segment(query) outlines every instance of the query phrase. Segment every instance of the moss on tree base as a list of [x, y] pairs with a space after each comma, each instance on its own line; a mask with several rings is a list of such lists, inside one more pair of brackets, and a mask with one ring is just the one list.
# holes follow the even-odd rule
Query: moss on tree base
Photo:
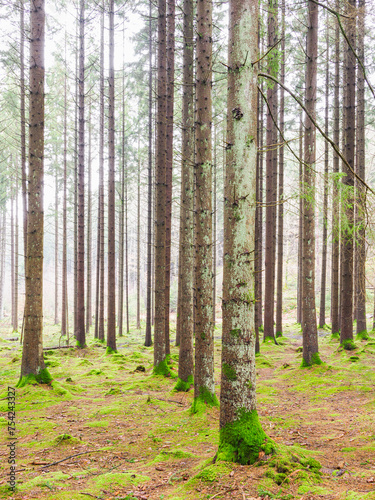
[[302, 368], [310, 367], [314, 365], [321, 365], [322, 363], [318, 352], [317, 352], [313, 354], [311, 358], [311, 362], [309, 363], [304, 359], [302, 360], [301, 367]]
[[193, 403], [191, 409], [191, 414], [199, 414], [205, 412], [207, 408], [214, 407], [219, 407], [219, 402], [217, 397], [215, 393], [211, 393], [207, 388], [201, 387], [199, 390], [199, 396], [193, 399]]
[[250, 465], [254, 463], [258, 460], [260, 452], [264, 452], [267, 456], [275, 451], [275, 445], [273, 441], [269, 439], [263, 430], [259, 420], [258, 415], [256, 410], [250, 411], [243, 410], [239, 411], [239, 418], [234, 422], [228, 424], [220, 430], [220, 436], [219, 447], [217, 456], [217, 460], [227, 461], [239, 463], [243, 465]]
[[185, 392], [189, 391], [194, 382], [194, 379], [192, 375], [190, 375], [187, 380], [186, 382], [179, 378], [178, 377], [177, 382], [174, 388], [175, 391], [181, 392]]
[[110, 355], [112, 354], [116, 354], [117, 352], [117, 350], [113, 350], [111, 347], [107, 346], [106, 349], [106, 354]]
[[21, 377], [16, 386], [17, 388], [21, 388], [29, 384], [35, 385], [36, 384], [49, 384], [51, 383], [53, 379], [49, 372], [48, 372], [47, 368], [42, 369], [37, 375], [33, 374], [29, 374]]
[[352, 339], [347, 339], [342, 342], [341, 345], [342, 346], [344, 350], [355, 350], [357, 347]]
[[157, 365], [153, 367], [153, 374], [162, 376], [175, 378], [176, 376], [171, 370], [167, 362], [167, 359], [166, 359], [162, 361]]
[[364, 331], [359, 332], [356, 337], [357, 340], [368, 340], [370, 337], [367, 331], [366, 330], [362, 330]]

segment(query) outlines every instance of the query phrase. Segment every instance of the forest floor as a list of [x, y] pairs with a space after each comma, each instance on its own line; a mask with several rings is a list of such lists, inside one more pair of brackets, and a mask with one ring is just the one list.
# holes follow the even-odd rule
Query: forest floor
[[[66, 349], [45, 351], [48, 368], [54, 379], [51, 386], [28, 386], [16, 390], [16, 443], [17, 488], [15, 493], [10, 492], [7, 484], [9, 471], [7, 442], [7, 386], [16, 386], [20, 371], [21, 348], [8, 329], [0, 328], [0, 377], [3, 383], [0, 395], [0, 426], [3, 444], [0, 451], [0, 498], [71, 500], [86, 498], [136, 500], [209, 500], [300, 499], [375, 500], [375, 338], [373, 334], [367, 341], [356, 340], [356, 351], [343, 351], [327, 330], [320, 330], [320, 351], [323, 365], [301, 369], [301, 335], [296, 324], [286, 327], [279, 346], [263, 342], [257, 361], [257, 378], [258, 410], [264, 431], [277, 443], [281, 459], [275, 466], [275, 457], [267, 457], [251, 467], [213, 461], [218, 445], [219, 410], [214, 408], [201, 415], [190, 415], [193, 393], [173, 393], [174, 379], [152, 376], [152, 348], [143, 347], [143, 333], [134, 330], [118, 340], [118, 354], [108, 355], [102, 345], [91, 341], [87, 349]], [[58, 345], [58, 328], [46, 325], [45, 346]], [[215, 380], [218, 394], [220, 377], [220, 340], [215, 340]], [[177, 372], [179, 351], [173, 346], [171, 355], [172, 371]], [[308, 462], [312, 458], [318, 460], [323, 468], [310, 474]], [[220, 329], [214, 335], [220, 339]]]

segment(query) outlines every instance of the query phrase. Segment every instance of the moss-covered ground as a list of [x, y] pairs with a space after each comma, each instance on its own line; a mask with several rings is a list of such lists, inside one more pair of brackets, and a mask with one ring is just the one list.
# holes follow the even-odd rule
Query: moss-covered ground
[[[17, 489], [14, 494], [7, 489], [8, 449], [4, 445], [0, 451], [0, 498], [71, 500], [89, 498], [135, 500], [209, 500], [298, 499], [375, 500], [375, 335], [355, 340], [356, 350], [344, 350], [326, 328], [320, 331], [320, 356], [323, 364], [301, 369], [301, 334], [298, 324], [284, 328], [284, 336], [278, 339], [279, 345], [263, 342], [257, 362], [258, 415], [264, 430], [277, 446], [277, 455], [260, 454], [256, 464], [249, 466], [213, 460], [217, 452], [219, 436], [219, 409], [214, 406], [192, 415], [193, 391], [175, 393], [176, 378], [153, 375], [153, 350], [143, 346], [144, 332], [133, 329], [130, 334], [118, 339], [118, 353], [106, 353], [105, 346], [89, 338], [87, 349], [66, 349], [45, 351], [46, 364], [53, 379], [52, 385], [28, 385], [16, 389], [17, 469]], [[15, 387], [20, 373], [21, 349], [18, 341], [8, 340], [17, 336], [0, 323], [0, 424], [2, 443], [7, 443], [7, 386]], [[215, 365], [216, 395], [220, 394], [220, 329], [215, 329]], [[58, 326], [46, 325], [45, 346], [58, 346]], [[178, 350], [173, 345], [169, 366], [172, 373], [178, 373]]]

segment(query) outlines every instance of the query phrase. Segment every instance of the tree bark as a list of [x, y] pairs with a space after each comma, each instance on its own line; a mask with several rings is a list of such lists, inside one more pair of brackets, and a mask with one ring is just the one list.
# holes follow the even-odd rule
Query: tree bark
[[141, 171], [141, 159], [140, 155], [139, 146], [140, 137], [138, 135], [138, 159], [137, 182], [137, 302], [136, 323], [136, 327], [139, 331], [141, 327], [140, 318], [140, 282], [141, 278], [140, 259], [140, 239], [141, 235], [140, 231], [141, 225], [141, 213], [140, 209], [141, 199], [140, 195]]
[[196, 276], [195, 358], [194, 400], [193, 411], [199, 411], [199, 407], [206, 404], [210, 406], [218, 404], [215, 392], [214, 377], [213, 308], [212, 283], [212, 137], [211, 131], [212, 121], [212, 0], [201, 0], [197, 4], [196, 74], [196, 128], [195, 139], [196, 147], [195, 168], [196, 190], [195, 224], [196, 230], [195, 266]]
[[182, 147], [181, 180], [180, 225], [179, 262], [179, 300], [178, 309], [179, 313], [178, 332], [180, 342], [178, 375], [179, 381], [175, 387], [179, 390], [188, 390], [193, 382], [194, 367], [193, 346], [193, 333], [194, 329], [193, 310], [194, 264], [194, 138], [194, 34], [193, 30], [194, 20], [194, 5], [193, 0], [184, 0], [183, 7], [183, 79], [182, 124]]
[[115, 262], [115, 120], [114, 107], [115, 103], [114, 92], [114, 0], [109, 0], [109, 66], [108, 89], [108, 159], [109, 157], [108, 166], [108, 288], [107, 323], [107, 348], [116, 352], [116, 314], [115, 289], [116, 285]]
[[[340, 226], [338, 214], [340, 205], [338, 185], [339, 181], [338, 177], [339, 171], [339, 157], [334, 151], [333, 156], [333, 180], [332, 203], [332, 246], [331, 269], [331, 312], [332, 334], [339, 333], [339, 263], [340, 241]], [[340, 140], [340, 45], [339, 26], [336, 24], [335, 35], [335, 60], [334, 64], [335, 68], [333, 108], [333, 141], [339, 148]], [[339, 7], [339, 0], [336, 0], [336, 11]]]
[[220, 409], [220, 437], [218, 455], [219, 460], [234, 461], [243, 464], [251, 464], [255, 462], [267, 441], [267, 437], [262, 429], [256, 410], [255, 385], [255, 374], [254, 286], [253, 259], [255, 233], [257, 130], [257, 74], [250, 61], [257, 60], [258, 4], [257, 0], [230, 0], [229, 35], [227, 140], [227, 155], [225, 183], [223, 304], [223, 337]]
[[27, 184], [26, 161], [26, 129], [25, 106], [25, 67], [24, 56], [25, 36], [24, 13], [24, 0], [20, 0], [20, 112], [21, 156], [22, 202], [23, 200], [23, 234], [24, 256], [24, 269], [26, 269], [27, 230]]
[[45, 367], [43, 355], [43, 244], [44, 222], [43, 187], [44, 179], [44, 61], [45, 17], [44, 0], [34, 0], [30, 7], [30, 77], [29, 81], [30, 95], [29, 122], [29, 142], [28, 215], [27, 252], [24, 338], [21, 369], [21, 378], [17, 386], [22, 386], [31, 379], [41, 383], [50, 381], [50, 377]]
[[[343, 212], [344, 222], [341, 233], [342, 240], [341, 251], [341, 283], [340, 306], [341, 321], [340, 328], [340, 343], [344, 345], [345, 342], [353, 340], [353, 238], [354, 213], [353, 211], [354, 193], [354, 176], [344, 163], [343, 172], [345, 175], [342, 179], [344, 189]], [[355, 151], [355, 108], [356, 60], [351, 48], [347, 45], [345, 54], [344, 83], [345, 81], [344, 104], [345, 109], [344, 116], [344, 155], [349, 165], [354, 169]], [[353, 48], [355, 46], [356, 30], [356, 0], [349, 0], [348, 9], [348, 13], [349, 17], [346, 21], [346, 28], [347, 36]]]
[[4, 292], [5, 270], [5, 260], [6, 238], [6, 208], [5, 205], [2, 209], [2, 216], [1, 214], [2, 222], [2, 226], [0, 230], [0, 319], [3, 319], [3, 309], [4, 297], [3, 290]]
[[[323, 328], [325, 324], [326, 312], [325, 306], [326, 300], [326, 285], [327, 263], [327, 255], [328, 219], [328, 181], [329, 159], [329, 146], [327, 141], [325, 141], [324, 161], [323, 192], [323, 220], [322, 243], [321, 283], [320, 303], [319, 322], [319, 328]], [[328, 12], [327, 10], [326, 43], [326, 54], [325, 105], [325, 134], [328, 135], [329, 131], [329, 115], [328, 111], [329, 101], [329, 63], [330, 65], [329, 56], [329, 35]]]
[[[282, 145], [279, 150], [279, 188], [278, 199], [279, 203], [278, 210], [278, 232], [277, 243], [278, 247], [277, 268], [277, 287], [276, 316], [276, 337], [283, 336], [282, 319], [283, 289], [283, 239], [284, 207], [283, 203], [284, 191], [284, 146]], [[283, 85], [285, 82], [285, 0], [281, 0], [281, 7], [281, 73], [280, 78]], [[280, 142], [283, 142], [284, 130], [284, 90], [281, 86], [280, 91]]]
[[62, 299], [61, 322], [61, 333], [64, 337], [67, 333], [67, 303], [68, 299], [67, 292], [67, 78], [66, 55], [66, 43], [65, 45], [65, 56], [64, 60], [65, 62], [64, 85], [64, 117], [63, 134], [64, 138], [63, 165], [63, 210], [62, 217], [63, 221], [62, 254]]
[[152, 236], [152, 158], [152, 124], [153, 120], [152, 113], [152, 3], [151, 0], [149, 2], [149, 52], [148, 97], [148, 188], [147, 211], [147, 279], [146, 302], [146, 321], [145, 346], [152, 346], [151, 324], [152, 308], [151, 304], [152, 292], [152, 247], [153, 243]]
[[[357, 312], [356, 317], [357, 321], [356, 330], [356, 334], [362, 334], [367, 331], [366, 320], [366, 271], [365, 267], [366, 259], [366, 234], [365, 230], [366, 218], [366, 194], [363, 185], [358, 181], [356, 186], [357, 194], [357, 209], [356, 232], [356, 250], [357, 274], [355, 295], [357, 299]], [[361, 179], [365, 180], [365, 93], [364, 78], [362, 69], [358, 68], [357, 79], [357, 114], [356, 137], [356, 172]], [[359, 57], [364, 65], [364, 52], [365, 16], [365, 0], [358, 0], [358, 25], [357, 52]]]
[[79, 127], [78, 134], [78, 244], [77, 267], [77, 313], [76, 336], [78, 346], [82, 348], [86, 346], [85, 326], [85, 216], [85, 209], [84, 205], [85, 191], [85, 108], [85, 42], [84, 38], [85, 16], [85, 4], [84, 0], [80, 0], [79, 29], [79, 65], [78, 86], [79, 92], [78, 107], [78, 123]]
[[92, 158], [91, 154], [92, 152], [92, 138], [91, 115], [91, 101], [89, 107], [88, 130], [88, 157], [87, 172], [88, 176], [87, 197], [87, 290], [86, 313], [86, 332], [89, 333], [92, 322], [92, 274], [91, 270], [92, 266], [92, 235], [91, 237], [92, 229], [92, 210], [91, 203], [92, 205], [91, 180]]
[[[275, 153], [272, 146], [276, 142], [275, 126], [273, 120], [277, 118], [275, 114], [277, 89], [276, 85], [273, 86], [269, 85], [267, 91], [267, 99], [269, 106], [269, 110], [267, 107], [267, 130], [266, 141], [267, 145], [266, 162], [266, 223], [265, 246], [265, 286], [264, 309], [264, 340], [269, 337], [275, 340], [274, 323], [274, 303], [275, 281], [275, 230], [276, 178], [274, 168], [274, 161]], [[276, 43], [276, 22], [277, 0], [269, 0], [268, 5], [268, 50]], [[268, 57], [268, 73], [275, 75], [275, 51], [271, 51]]]
[[175, 0], [167, 0], [167, 95], [166, 154], [166, 215], [165, 238], [165, 248], [166, 252], [165, 265], [166, 274], [165, 283], [165, 326], [166, 348], [166, 355], [170, 355], [170, 282], [171, 260], [171, 234], [172, 212], [172, 187], [173, 155], [173, 134], [174, 92], [174, 64], [175, 42]]
[[303, 231], [303, 124], [302, 111], [300, 114], [299, 139], [299, 156], [300, 160], [299, 165], [299, 215], [298, 238], [298, 265], [297, 288], [297, 323], [302, 324], [302, 301], [303, 293], [302, 264], [302, 253]]
[[55, 274], [54, 307], [54, 324], [57, 325], [59, 321], [58, 308], [58, 289], [59, 267], [58, 257], [59, 253], [58, 249], [59, 241], [59, 226], [58, 228], [59, 220], [58, 211], [59, 209], [58, 184], [57, 166], [56, 164], [55, 171], [55, 218]]
[[[303, 232], [302, 255], [302, 275], [303, 283], [302, 287], [303, 355], [303, 365], [309, 365], [321, 363], [319, 359], [315, 301], [315, 183], [316, 143], [316, 130], [310, 118], [306, 114], [305, 121], [304, 160], [303, 177]], [[313, 1], [308, 0], [308, 27], [306, 47], [306, 92], [305, 105], [311, 116], [315, 119], [316, 113], [317, 71], [318, 37], [318, 7]]]

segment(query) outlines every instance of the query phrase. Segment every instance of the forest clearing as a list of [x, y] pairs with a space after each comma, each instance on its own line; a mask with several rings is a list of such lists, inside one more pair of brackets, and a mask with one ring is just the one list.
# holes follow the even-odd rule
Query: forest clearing
[[[46, 363], [54, 378], [53, 386], [30, 386], [17, 390], [17, 440], [18, 494], [9, 493], [5, 476], [7, 469], [3, 459], [7, 452], [2, 450], [0, 485], [0, 498], [71, 500], [86, 498], [140, 500], [178, 499], [183, 500], [234, 499], [375, 500], [375, 397], [375, 336], [358, 342], [355, 351], [345, 351], [327, 330], [319, 330], [323, 365], [301, 369], [301, 333], [297, 324], [285, 328], [285, 337], [279, 338], [279, 346], [266, 342], [256, 359], [258, 412], [263, 427], [280, 449], [280, 454], [264, 458], [251, 467], [212, 460], [217, 452], [219, 410], [215, 407], [201, 414], [191, 415], [193, 393], [174, 392], [175, 379], [152, 375], [153, 360], [152, 349], [144, 346], [136, 329], [119, 340], [117, 355], [108, 355], [101, 343], [90, 341], [88, 349], [45, 350]], [[1, 345], [0, 371], [4, 385], [14, 385], [19, 373], [21, 350], [17, 342], [2, 340]], [[221, 342], [215, 339], [215, 386], [219, 392]], [[46, 345], [58, 345], [59, 330], [51, 325], [46, 325]], [[171, 357], [172, 374], [177, 372], [178, 351], [174, 346]], [[322, 467], [316, 470], [308, 464], [310, 459], [316, 459]], [[6, 412], [4, 389], [1, 393], [1, 411]], [[3, 416], [0, 423], [5, 432], [6, 420]], [[293, 458], [306, 460], [305, 464], [293, 462]], [[221, 335], [217, 328], [215, 338]]]

